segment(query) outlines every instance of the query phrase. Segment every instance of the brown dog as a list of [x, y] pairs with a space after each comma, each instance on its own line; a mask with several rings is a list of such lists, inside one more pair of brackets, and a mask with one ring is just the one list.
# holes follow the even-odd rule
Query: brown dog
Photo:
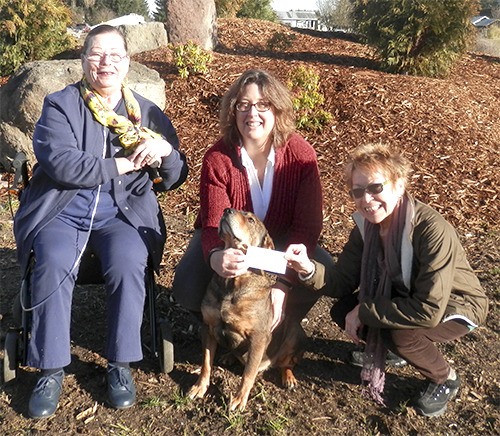
[[[271, 333], [272, 318], [271, 289], [275, 281], [275, 276], [250, 269], [246, 273], [234, 278], [223, 278], [215, 274], [208, 288], [201, 307], [204, 323], [202, 338], [204, 352], [201, 372], [197, 381], [188, 394], [189, 398], [203, 397], [208, 389], [217, 343], [229, 349], [245, 366], [239, 390], [229, 405], [230, 410], [243, 410], [247, 403], [250, 391], [254, 384], [258, 372], [270, 366], [280, 368], [284, 386], [292, 390], [297, 382], [291, 370], [302, 356], [301, 343], [305, 336], [299, 320], [286, 319]], [[219, 224], [219, 235], [225, 243], [225, 248], [237, 248], [246, 253], [248, 245], [274, 249], [274, 244], [262, 222], [252, 213], [226, 209]]]

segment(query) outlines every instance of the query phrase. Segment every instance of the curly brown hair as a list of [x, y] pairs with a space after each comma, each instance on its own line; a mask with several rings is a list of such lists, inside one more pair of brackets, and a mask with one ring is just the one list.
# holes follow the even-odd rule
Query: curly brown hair
[[244, 90], [245, 86], [252, 84], [257, 84], [262, 97], [267, 100], [270, 104], [275, 117], [275, 124], [270, 134], [272, 146], [278, 148], [285, 144], [291, 135], [295, 130], [295, 118], [290, 91], [276, 78], [268, 72], [263, 70], [247, 70], [234, 82], [222, 98], [219, 120], [220, 128], [225, 143], [229, 145], [239, 143], [241, 136], [236, 123], [236, 111], [235, 106]]

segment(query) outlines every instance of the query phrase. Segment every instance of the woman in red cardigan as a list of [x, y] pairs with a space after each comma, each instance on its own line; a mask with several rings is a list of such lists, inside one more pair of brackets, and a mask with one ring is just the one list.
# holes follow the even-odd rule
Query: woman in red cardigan
[[[221, 138], [205, 154], [202, 165], [200, 185], [200, 210], [195, 223], [195, 233], [184, 255], [176, 269], [173, 286], [175, 300], [193, 313], [199, 313], [202, 300], [209, 282], [214, 272], [223, 277], [234, 277], [247, 271], [244, 252], [234, 249], [223, 249], [223, 244], [218, 235], [218, 225], [224, 209], [231, 208], [253, 212], [264, 222], [278, 250], [283, 250], [292, 243], [303, 243], [312, 257], [323, 262], [332, 263], [331, 256], [317, 244], [322, 227], [322, 192], [316, 154], [311, 145], [295, 131], [295, 118], [290, 94], [287, 88], [268, 72], [260, 70], [250, 70], [243, 73], [232, 85], [222, 99], [220, 117]], [[277, 282], [272, 292], [273, 308], [273, 329], [280, 323], [283, 311], [288, 316], [304, 317], [318, 298], [318, 294], [312, 293], [299, 282], [296, 272], [290, 269]]]

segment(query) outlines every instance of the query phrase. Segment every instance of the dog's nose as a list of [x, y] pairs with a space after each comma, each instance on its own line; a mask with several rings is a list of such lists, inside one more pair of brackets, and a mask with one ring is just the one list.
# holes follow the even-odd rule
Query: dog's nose
[[234, 213], [235, 211], [234, 209], [230, 208], [226, 208], [224, 211], [224, 215], [229, 215]]

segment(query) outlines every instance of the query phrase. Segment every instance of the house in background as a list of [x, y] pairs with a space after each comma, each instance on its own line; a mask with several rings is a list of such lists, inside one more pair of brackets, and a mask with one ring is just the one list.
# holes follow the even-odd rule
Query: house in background
[[496, 19], [493, 19], [486, 16], [476, 16], [471, 19], [473, 25], [478, 29], [480, 33], [485, 34], [489, 31], [487, 30], [490, 29], [494, 27], [500, 28], [500, 20]]
[[276, 11], [279, 21], [283, 24], [291, 27], [309, 29], [315, 30], [319, 30], [319, 21], [315, 10], [310, 10], [312, 11], [304, 10]]

